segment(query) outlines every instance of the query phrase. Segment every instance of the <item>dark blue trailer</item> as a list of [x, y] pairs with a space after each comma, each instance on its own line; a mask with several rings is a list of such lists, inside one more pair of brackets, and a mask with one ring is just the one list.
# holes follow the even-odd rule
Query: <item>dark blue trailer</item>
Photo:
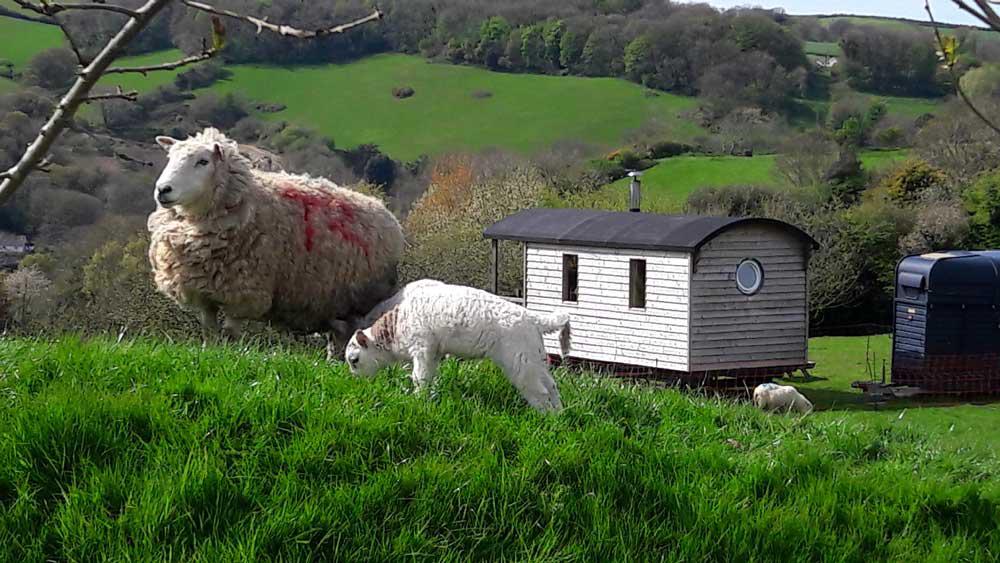
[[906, 257], [897, 264], [894, 306], [892, 384], [916, 387], [927, 393], [1000, 393], [1000, 251], [948, 251]]

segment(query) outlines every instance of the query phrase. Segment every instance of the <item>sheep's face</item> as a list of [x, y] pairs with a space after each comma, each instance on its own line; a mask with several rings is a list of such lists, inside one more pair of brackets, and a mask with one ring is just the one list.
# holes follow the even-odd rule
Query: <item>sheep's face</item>
[[160, 207], [198, 207], [210, 203], [212, 195], [216, 168], [222, 163], [223, 155], [221, 147], [217, 144], [209, 144], [191, 141], [179, 141], [170, 137], [161, 136], [156, 139], [157, 143], [168, 152], [168, 162], [155, 184], [154, 199]]
[[361, 376], [370, 377], [375, 375], [384, 362], [384, 352], [364, 332], [359, 330], [352, 337], [345, 350], [345, 358], [352, 374]]

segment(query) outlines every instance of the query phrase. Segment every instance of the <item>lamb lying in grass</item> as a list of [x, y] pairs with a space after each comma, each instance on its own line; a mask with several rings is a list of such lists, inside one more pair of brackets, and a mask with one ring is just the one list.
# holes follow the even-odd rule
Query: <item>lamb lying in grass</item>
[[412, 381], [418, 392], [432, 385], [441, 358], [446, 354], [469, 358], [490, 358], [500, 366], [509, 380], [531, 406], [540, 411], [559, 411], [562, 405], [557, 385], [547, 368], [543, 334], [559, 332], [562, 356], [568, 355], [570, 343], [569, 315], [565, 314], [539, 315], [487, 292], [467, 287], [424, 281], [409, 285], [393, 299], [395, 303], [369, 328], [355, 332], [345, 350], [345, 356], [353, 374], [372, 376], [384, 365], [405, 361], [413, 361]]
[[765, 383], [757, 386], [754, 390], [753, 401], [756, 407], [769, 411], [778, 410], [787, 412], [793, 410], [806, 414], [814, 408], [810, 401], [792, 386], [784, 386], [771, 383]]

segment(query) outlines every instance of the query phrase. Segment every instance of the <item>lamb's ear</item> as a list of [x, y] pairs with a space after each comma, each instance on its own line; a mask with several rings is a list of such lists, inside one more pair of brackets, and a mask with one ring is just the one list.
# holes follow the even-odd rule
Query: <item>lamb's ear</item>
[[355, 338], [357, 342], [362, 348], [367, 349], [370, 344], [370, 339], [365, 335], [363, 331], [359, 330], [355, 334]]
[[219, 162], [223, 160], [223, 152], [220, 144], [216, 143], [215, 142], [213, 150], [213, 156], [216, 161]]
[[155, 139], [158, 145], [165, 150], [169, 150], [171, 146], [179, 141], [171, 137], [167, 136], [157, 136]]

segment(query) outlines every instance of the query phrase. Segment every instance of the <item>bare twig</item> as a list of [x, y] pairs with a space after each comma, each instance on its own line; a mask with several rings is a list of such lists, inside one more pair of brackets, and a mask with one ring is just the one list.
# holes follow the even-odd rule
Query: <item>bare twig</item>
[[[60, 134], [68, 127], [80, 105], [99, 96], [89, 96], [90, 92], [105, 73], [146, 73], [159, 70], [171, 70], [208, 59], [223, 47], [224, 39], [224, 30], [217, 18], [213, 18], [213, 43], [211, 49], [204, 48], [201, 54], [170, 63], [145, 67], [132, 67], [110, 68], [111, 63], [124, 51], [129, 42], [145, 28], [171, 0], [147, 0], [145, 4], [137, 10], [126, 12], [121, 9], [107, 9], [114, 12], [125, 13], [130, 18], [92, 61], [86, 64], [73, 85], [60, 101], [54, 112], [16, 164], [6, 171], [0, 172], [0, 206], [7, 202], [29, 175], [43, 159]], [[349, 23], [313, 31], [298, 30], [289, 26], [272, 24], [261, 19], [215, 8], [207, 4], [186, 0], [179, 0], [186, 5], [198, 10], [251, 23], [257, 26], [258, 32], [264, 29], [283, 35], [308, 39], [326, 35], [342, 33], [361, 25], [382, 18], [382, 13], [376, 9], [371, 15]], [[47, 15], [56, 5], [44, 1], [39, 6], [23, 0], [14, 0], [23, 8]], [[109, 5], [95, 3], [58, 4], [62, 11], [69, 9], [106, 9]]]
[[[975, 105], [961, 86], [960, 78], [956, 72], [953, 59], [949, 57], [946, 45], [930, 6], [929, 0], [925, 0], [925, 11], [928, 13], [945, 67], [949, 71], [956, 91], [967, 107], [982, 121], [996, 133], [1000, 135], [1000, 128], [991, 120]], [[993, 18], [1000, 24], [1000, 19], [994, 11], [987, 5], [985, 0], [975, 0], [977, 4], [981, 4], [985, 8], [984, 12], [986, 19]], [[953, 0], [959, 4], [965, 4], [960, 0]]]
[[361, 25], [374, 21], [380, 20], [383, 16], [382, 12], [377, 9], [370, 15], [351, 22], [331, 27], [314, 30], [302, 30], [287, 25], [270, 23], [264, 18], [259, 18], [230, 11], [192, 0], [180, 0], [186, 5], [194, 9], [251, 23], [256, 26], [259, 34], [265, 29], [284, 36], [288, 36], [303, 39], [308, 39], [328, 35], [343, 33]]
[[145, 75], [150, 72], [171, 70], [210, 59], [218, 52], [215, 48], [206, 50], [199, 54], [191, 56], [172, 62], [141, 67], [114, 67], [106, 70], [104, 74], [139, 73]]
[[135, 19], [139, 15], [136, 11], [120, 6], [112, 4], [100, 3], [52, 3], [43, 0], [40, 4], [36, 4], [23, 0], [12, 0], [17, 4], [24, 9], [32, 11], [41, 15], [52, 17], [61, 12], [72, 10], [90, 11], [97, 10], [118, 13]]
[[120, 86], [118, 86], [116, 92], [112, 93], [89, 96], [83, 99], [83, 103], [91, 103], [97, 101], [101, 101], [117, 99], [133, 102], [137, 101], [139, 93], [136, 91], [124, 92]]
[[172, 0], [149, 0], [136, 11], [137, 16], [127, 21], [120, 31], [112, 38], [84, 70], [70, 89], [60, 101], [52, 115], [17, 163], [6, 172], [0, 186], [0, 205], [8, 201], [27, 176], [48, 153], [51, 147], [62, 132], [71, 122], [74, 114], [105, 71], [124, 49], [127, 44], [146, 27], [149, 22]]
[[138, 164], [145, 167], [153, 167], [155, 163], [135, 158], [121, 152], [115, 151], [114, 156], [124, 161], [133, 163]]

